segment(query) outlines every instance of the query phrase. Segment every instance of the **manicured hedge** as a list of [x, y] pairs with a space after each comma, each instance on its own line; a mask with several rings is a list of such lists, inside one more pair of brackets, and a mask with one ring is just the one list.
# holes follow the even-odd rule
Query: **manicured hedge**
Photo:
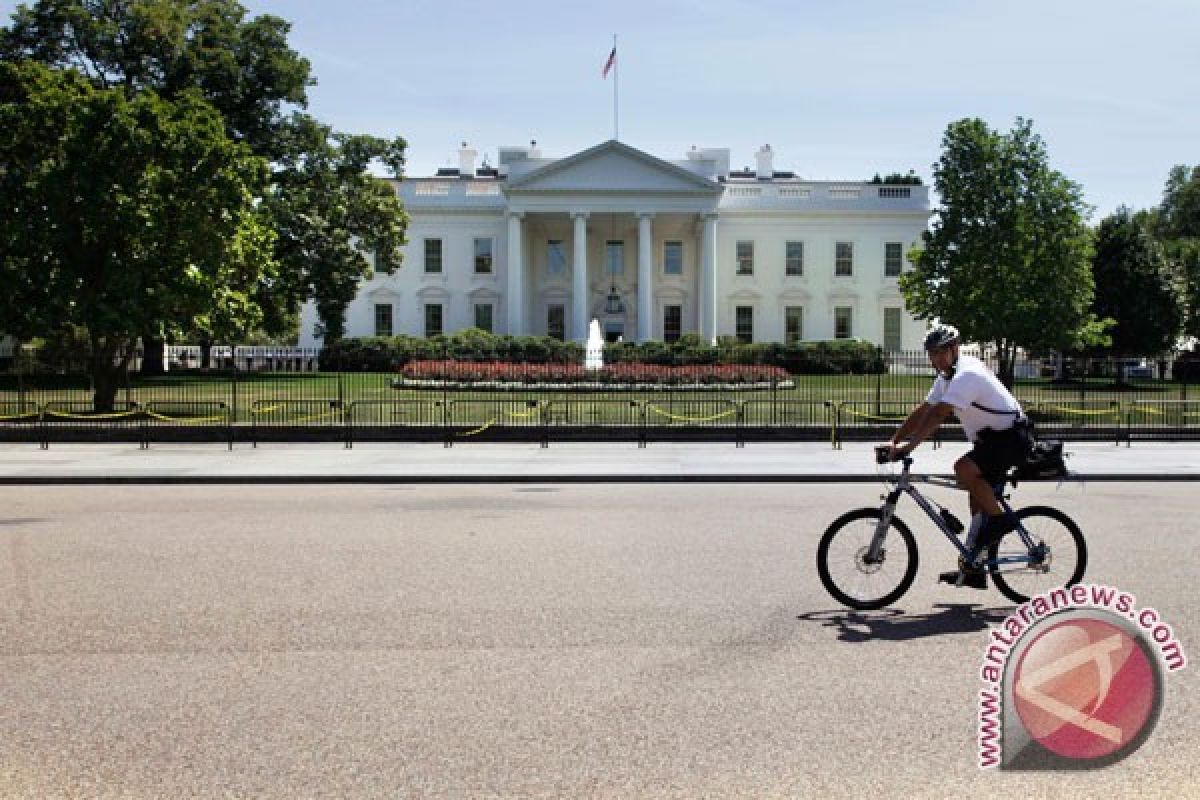
[[[635, 363], [668, 366], [731, 364], [781, 367], [791, 374], [872, 374], [886, 372], [886, 363], [881, 350], [871, 343], [857, 340], [802, 342], [793, 344], [765, 343], [742, 344], [732, 337], [721, 337], [715, 347], [696, 334], [686, 334], [674, 343], [651, 341], [645, 343], [621, 342], [604, 346], [605, 364]], [[493, 335], [477, 329], [467, 329], [450, 335], [427, 338], [405, 336], [344, 339], [326, 345], [320, 356], [320, 368], [325, 371], [368, 372], [397, 371], [410, 361], [441, 360], [551, 364], [582, 364], [585, 348], [579, 343], [561, 341], [550, 337]]]

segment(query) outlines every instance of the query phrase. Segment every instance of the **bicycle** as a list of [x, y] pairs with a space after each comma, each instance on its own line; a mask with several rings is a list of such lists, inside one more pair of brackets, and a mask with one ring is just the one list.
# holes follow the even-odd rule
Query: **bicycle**
[[[833, 522], [824, 533], [817, 550], [817, 570], [823, 586], [838, 602], [857, 610], [880, 609], [897, 601], [911, 586], [917, 573], [918, 555], [916, 541], [909, 527], [894, 513], [901, 496], [908, 494], [960, 553], [960, 567], [968, 562], [971, 554], [959, 536], [964, 526], [948, 510], [923, 495], [914, 484], [922, 482], [937, 486], [961, 489], [953, 479], [910, 474], [914, 459], [906, 455], [900, 475], [883, 474], [884, 483], [891, 488], [880, 508], [862, 508], [845, 513]], [[1051, 589], [1078, 583], [1086, 570], [1087, 550], [1083, 535], [1077, 524], [1063, 512], [1049, 506], [1032, 506], [1013, 511], [1004, 485], [1018, 483], [1013, 470], [992, 487], [1004, 512], [1016, 513], [1017, 528], [991, 545], [981, 566], [1000, 592], [1018, 605]], [[876, 447], [876, 463], [890, 463], [888, 447]], [[901, 546], [888, 547], [898, 539]]]

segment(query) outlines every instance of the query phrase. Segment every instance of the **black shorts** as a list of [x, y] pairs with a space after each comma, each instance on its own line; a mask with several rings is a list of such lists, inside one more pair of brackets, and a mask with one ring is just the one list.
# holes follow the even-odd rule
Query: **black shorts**
[[1009, 469], [1023, 462], [1029, 450], [1030, 439], [1027, 427], [1021, 422], [1009, 428], [999, 431], [989, 428], [980, 431], [972, 449], [967, 455], [979, 468], [984, 477], [992, 484], [1002, 483]]

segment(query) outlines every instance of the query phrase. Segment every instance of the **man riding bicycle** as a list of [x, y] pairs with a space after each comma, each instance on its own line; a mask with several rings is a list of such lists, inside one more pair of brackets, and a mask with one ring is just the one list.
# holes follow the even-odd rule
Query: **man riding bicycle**
[[969, 441], [973, 443], [972, 449], [955, 462], [954, 470], [958, 483], [968, 491], [973, 522], [967, 543], [971, 550], [971, 559], [960, 563], [960, 570], [941, 574], [940, 581], [982, 589], [986, 588], [985, 576], [975, 563], [991, 544], [1016, 527], [1013, 515], [1003, 513], [993, 490], [994, 485], [1003, 481], [1009, 469], [1024, 460], [1029, 448], [1028, 422], [1018, 402], [979, 358], [960, 354], [960, 334], [953, 326], [939, 324], [930, 329], [923, 344], [937, 373], [934, 383], [925, 400], [910, 413], [888, 443], [892, 461], [904, 457], [935, 432], [952, 413], [957, 416]]

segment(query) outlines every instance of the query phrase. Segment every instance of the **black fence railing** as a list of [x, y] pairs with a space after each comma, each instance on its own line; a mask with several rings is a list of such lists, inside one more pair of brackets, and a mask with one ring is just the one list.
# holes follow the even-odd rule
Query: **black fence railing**
[[[510, 365], [450, 363], [420, 372], [249, 372], [237, 370], [180, 370], [155, 378], [127, 375], [111, 398], [98, 398], [87, 375], [0, 373], [0, 441], [132, 440], [142, 442], [184, 440], [227, 442], [314, 439], [335, 441], [394, 440], [458, 442], [512, 440], [634, 440], [708, 438], [741, 442], [751, 439], [803, 439], [839, 441], [885, 437], [927, 393], [934, 373], [924, 353], [891, 353], [877, 359], [827, 360], [817, 374], [790, 374], [767, 365], [616, 365], [608, 371], [585, 371], [578, 365]], [[1042, 433], [1066, 438], [1117, 441], [1200, 438], [1200, 388], [1194, 375], [1176, 375], [1171, 364], [1127, 359], [1024, 360], [1017, 362], [1012, 389]], [[956, 434], [950, 425], [941, 435], [952, 439]]]

